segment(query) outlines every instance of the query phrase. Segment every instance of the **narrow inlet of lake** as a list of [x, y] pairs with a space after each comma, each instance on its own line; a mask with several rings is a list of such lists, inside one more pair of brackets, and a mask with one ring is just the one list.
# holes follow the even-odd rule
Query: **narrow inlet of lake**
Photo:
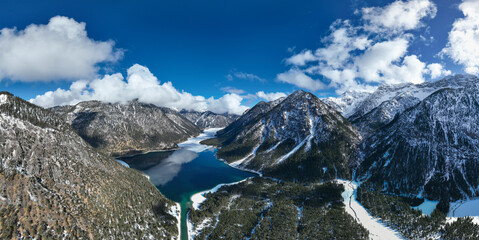
[[213, 137], [218, 129], [209, 129], [197, 137], [188, 139], [186, 142], [179, 144], [180, 149], [173, 151], [152, 152], [134, 156], [118, 158], [130, 166], [143, 172], [150, 177], [150, 181], [168, 198], [181, 204], [181, 239], [188, 240], [187, 223], [187, 209], [191, 207], [191, 196], [199, 192], [211, 189], [220, 184], [236, 182], [255, 175], [255, 174], [230, 167], [222, 161], [217, 160], [215, 155], [216, 149], [200, 144], [200, 141]]

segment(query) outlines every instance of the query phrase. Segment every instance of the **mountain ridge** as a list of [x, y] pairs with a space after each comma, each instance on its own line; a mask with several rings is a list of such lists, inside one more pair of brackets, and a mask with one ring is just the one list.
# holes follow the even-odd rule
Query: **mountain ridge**
[[96, 151], [76, 134], [69, 124], [50, 111], [27, 102], [10, 94], [0, 93], [0, 144], [2, 148], [0, 163], [0, 211], [2, 216], [0, 220], [0, 237], [4, 239], [19, 238], [86, 238], [95, 239], [140, 238], [177, 238], [178, 234], [174, 209], [176, 205], [164, 197], [148, 180], [144, 175], [137, 171], [123, 166], [114, 160]]
[[[221, 146], [217, 153], [218, 157], [225, 160], [233, 166], [260, 171], [266, 175], [275, 176], [280, 176], [293, 179], [295, 175], [299, 178], [315, 178], [314, 173], [323, 173], [316, 177], [331, 179], [335, 177], [350, 178], [349, 165], [352, 161], [356, 144], [362, 139], [350, 123], [336, 111], [324, 103], [312, 94], [299, 90], [285, 98], [268, 103], [260, 102], [223, 130], [218, 132], [215, 139], [204, 142]], [[329, 154], [339, 158], [335, 160], [327, 156]], [[302, 157], [306, 161], [300, 161]], [[283, 175], [282, 171], [288, 172]]]
[[[405, 194], [422, 195], [432, 199], [447, 198], [448, 201], [477, 196], [479, 192], [478, 172], [473, 170], [479, 168], [479, 129], [475, 123], [479, 122], [479, 97], [477, 93], [478, 88], [444, 88], [435, 92], [413, 107], [405, 111], [388, 124], [378, 130], [365, 140], [362, 146], [365, 157], [358, 172], [359, 176], [381, 185], [385, 183], [384, 188], [391, 192]], [[461, 118], [461, 122], [456, 121]]]
[[198, 127], [172, 109], [158, 107], [152, 104], [147, 104], [136, 101], [131, 101], [127, 103], [105, 103], [98, 101], [81, 102], [73, 106], [63, 106], [51, 108], [51, 110], [59, 115], [67, 121], [76, 131], [79, 135], [94, 147], [107, 154], [115, 156], [158, 150], [164, 150], [177, 148], [177, 143], [184, 141], [188, 138], [198, 135], [201, 131]]
[[239, 117], [238, 115], [223, 113], [225, 114], [219, 114], [208, 111], [203, 112], [182, 110], [178, 113], [180, 114], [202, 129], [215, 128], [223, 128], [227, 126], [232, 122]]

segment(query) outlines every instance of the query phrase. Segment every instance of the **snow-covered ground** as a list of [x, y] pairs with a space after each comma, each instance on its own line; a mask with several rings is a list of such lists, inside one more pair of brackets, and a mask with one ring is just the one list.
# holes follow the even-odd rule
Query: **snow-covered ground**
[[440, 201], [433, 201], [425, 199], [423, 203], [416, 207], [412, 207], [412, 208], [417, 209], [422, 211], [422, 213], [430, 216], [431, 214], [434, 210], [439, 202]]
[[195, 137], [190, 138], [186, 141], [178, 144], [179, 147], [188, 150], [196, 152], [201, 152], [212, 147], [209, 146], [200, 144], [201, 141], [212, 138], [215, 136], [216, 132], [222, 129], [223, 128], [211, 128], [209, 129], [205, 129], [204, 132], [199, 135]]
[[7, 102], [8, 98], [9, 97], [5, 94], [0, 94], [0, 105], [1, 105]]
[[181, 238], [181, 207], [179, 203], [175, 203], [175, 205], [170, 208], [169, 211], [170, 214], [176, 217], [177, 221], [178, 234], [178, 238], [176, 239], [180, 240]]
[[245, 181], [249, 178], [247, 178], [240, 181], [231, 183], [224, 184], [220, 184], [213, 188], [209, 190], [203, 191], [195, 194], [191, 196], [192, 205], [195, 210], [197, 210], [199, 209], [199, 205], [206, 200], [206, 199], [205, 195], [208, 193], [213, 193], [223, 186], [227, 186], [234, 185]]
[[456, 221], [458, 217], [464, 217], [468, 216], [473, 217], [473, 222], [477, 224], [479, 224], [479, 199], [475, 199], [471, 200], [461, 200], [456, 202], [450, 203], [450, 210], [448, 214], [447, 221], [448, 222], [452, 222]]
[[222, 161], [229, 166], [236, 169], [248, 172], [254, 173], [260, 176], [261, 177], [263, 177], [262, 173], [259, 171], [254, 170], [245, 168], [237, 164], [234, 164], [237, 162], [232, 163], [228, 163], [226, 160], [222, 159], [218, 159], [218, 160]]
[[346, 212], [356, 219], [356, 221], [366, 228], [370, 233], [370, 239], [377, 240], [384, 240], [403, 239], [398, 232], [386, 226], [381, 220], [370, 215], [367, 211], [356, 199], [356, 191], [358, 184], [354, 182], [343, 180], [336, 180], [345, 186], [345, 191], [341, 194], [344, 200], [345, 208]]
[[193, 225], [188, 219], [187, 225], [188, 231], [188, 240], [193, 240], [196, 235], [204, 228], [211, 225], [212, 221], [212, 219], [210, 218], [205, 218], [195, 229]]

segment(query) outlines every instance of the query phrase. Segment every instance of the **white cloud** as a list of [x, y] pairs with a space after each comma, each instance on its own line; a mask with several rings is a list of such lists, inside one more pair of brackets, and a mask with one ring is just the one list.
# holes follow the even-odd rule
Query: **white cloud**
[[187, 92], [176, 90], [171, 82], [160, 83], [156, 77], [146, 67], [136, 64], [128, 69], [126, 80], [120, 73], [109, 75], [90, 81], [76, 81], [72, 83], [69, 90], [59, 89], [55, 91], [50, 91], [38, 96], [30, 101], [35, 104], [45, 107], [50, 107], [60, 105], [72, 105], [82, 101], [91, 100], [97, 100], [105, 102], [125, 102], [136, 99], [142, 102], [154, 104], [158, 106], [167, 107], [179, 110], [184, 109], [189, 110], [204, 111], [208, 110], [218, 113], [225, 113], [242, 114], [248, 107], [241, 105], [242, 97], [233, 93], [227, 94], [217, 100], [212, 97], [207, 99], [202, 96], [195, 96]]
[[239, 89], [232, 87], [224, 87], [220, 89], [224, 92], [238, 94], [238, 95], [246, 93], [245, 92], [245, 91], [241, 89]]
[[256, 96], [263, 99], [267, 101], [273, 101], [280, 98], [285, 97], [288, 95], [282, 92], [277, 92], [265, 93], [264, 91], [260, 91], [256, 93]]
[[4, 28], [0, 30], [0, 79], [8, 78], [15, 80], [28, 82], [37, 81], [48, 81], [62, 79], [74, 80], [83, 78], [92, 77], [98, 72], [98, 63], [110, 62], [114, 62], [121, 58], [123, 53], [121, 50], [114, 49], [114, 41], [96, 41], [88, 37], [85, 28], [86, 24], [82, 22], [76, 22], [74, 19], [60, 16], [57, 16], [50, 19], [48, 25], [40, 25], [32, 24], [20, 31], [15, 28]]
[[387, 80], [382, 76], [387, 72], [391, 70], [393, 63], [401, 59], [405, 54], [407, 50], [408, 46], [408, 40], [400, 38], [389, 41], [385, 41], [379, 42], [375, 44], [369, 48], [360, 56], [355, 59], [355, 64], [358, 69], [358, 76], [365, 80], [367, 82], [383, 82]]
[[418, 0], [402, 1], [398, 0], [384, 7], [385, 8], [377, 7], [363, 8], [361, 11], [363, 19], [368, 23], [366, 26], [369, 30], [377, 32], [382, 31], [401, 31], [416, 29], [422, 25], [421, 20], [426, 17], [434, 18], [437, 11], [435, 4], [431, 1], [427, 0]]
[[254, 81], [266, 82], [266, 79], [260, 77], [254, 74], [242, 72], [234, 72], [233, 74], [229, 74], [227, 75], [227, 79], [231, 81], [232, 79], [233, 81], [234, 77], [238, 78], [239, 79], [244, 79]]
[[243, 97], [236, 94], [227, 94], [218, 99], [214, 99], [213, 97], [208, 98], [207, 101], [208, 107], [207, 105], [207, 110], [209, 110], [216, 113], [230, 113], [240, 115], [244, 113], [248, 108], [249, 107], [243, 106], [241, 104], [242, 99], [243, 101]]
[[[436, 6], [430, 0], [411, 0], [406, 2], [398, 0], [384, 7], [364, 8], [357, 12], [363, 20], [361, 25], [353, 26], [349, 20], [337, 20], [330, 27], [331, 33], [322, 40], [322, 46], [313, 51], [307, 49], [286, 59], [286, 63], [293, 65], [288, 71], [276, 75], [279, 81], [289, 83], [299, 87], [314, 91], [322, 89], [326, 87], [333, 88], [339, 93], [352, 90], [357, 91], [370, 91], [375, 89], [378, 84], [386, 83], [390, 84], [407, 82], [416, 83], [424, 82], [424, 74], [433, 74], [432, 70], [426, 69], [426, 63], [422, 62], [417, 55], [408, 53], [408, 49], [414, 39], [413, 35], [408, 31], [425, 26], [421, 21], [427, 17], [433, 18], [436, 13]], [[314, 80], [313, 76], [324, 76], [318, 80]]]
[[364, 50], [369, 47], [372, 41], [368, 39], [367, 35], [357, 35], [357, 29], [351, 26], [348, 21], [336, 21], [331, 27], [332, 34], [323, 39], [324, 44], [325, 42], [326, 47], [322, 48], [318, 48], [315, 53], [319, 59], [323, 61], [329, 66], [336, 68], [343, 66], [351, 57], [350, 53], [355, 50]]
[[290, 69], [289, 71], [282, 73], [281, 73], [277, 75], [277, 79], [282, 82], [289, 83], [297, 86], [303, 88], [313, 91], [316, 91], [324, 88], [325, 86], [322, 82], [318, 80], [314, 80], [303, 72], [297, 69]]
[[449, 70], [444, 69], [442, 65], [438, 63], [434, 63], [427, 65], [427, 67], [428, 71], [431, 76], [432, 80], [433, 79], [437, 78], [441, 76], [446, 76], [451, 74], [451, 71]]
[[479, 1], [475, 0], [467, 0], [459, 5], [459, 9], [463, 12], [464, 16], [463, 18], [456, 19], [450, 32], [449, 32], [447, 48], [442, 49], [441, 54], [449, 56], [456, 63], [463, 65], [467, 73], [474, 74], [479, 74]]
[[303, 66], [308, 62], [313, 61], [317, 59], [312, 53], [311, 50], [306, 50], [298, 54], [296, 54], [291, 57], [287, 59], [286, 58], [286, 63], [299, 66]]
[[190, 162], [198, 157], [198, 153], [183, 149], [175, 151], [167, 158], [163, 160], [157, 165], [152, 167], [144, 172], [150, 177], [150, 181], [156, 186], [163, 185], [171, 181], [175, 177], [177, 176], [181, 169], [182, 164]]

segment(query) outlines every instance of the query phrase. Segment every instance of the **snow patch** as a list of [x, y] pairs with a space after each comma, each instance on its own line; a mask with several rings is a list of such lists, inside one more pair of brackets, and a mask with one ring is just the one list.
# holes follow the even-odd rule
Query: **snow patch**
[[345, 190], [342, 194], [343, 199], [345, 206], [345, 211], [349, 214], [359, 223], [367, 229], [370, 233], [370, 239], [377, 240], [384, 240], [403, 239], [398, 232], [386, 226], [381, 220], [370, 215], [366, 209], [356, 200], [356, 190], [358, 186], [358, 183], [345, 180], [335, 180], [339, 183], [344, 185]]
[[276, 161], [276, 164], [279, 164], [288, 158], [293, 154], [299, 150], [306, 142], [310, 141], [310, 139], [314, 136], [312, 135], [311, 135], [306, 138], [292, 150], [288, 153], [281, 157]]
[[177, 238], [178, 240], [181, 239], [181, 207], [179, 203], [174, 203], [176, 204], [169, 209], [169, 214], [174, 216], [177, 220], [178, 238]]
[[252, 152], [245, 157], [234, 162], [229, 165], [237, 167], [239, 166], [245, 161], [255, 156], [256, 156], [257, 149], [260, 147], [261, 143], [256, 146], [255, 147]]
[[200, 144], [201, 141], [212, 138], [215, 136], [216, 132], [222, 129], [223, 128], [212, 128], [208, 129], [205, 129], [204, 132], [197, 136], [188, 139], [184, 142], [178, 144], [179, 147], [188, 150], [199, 153], [212, 148], [211, 146], [204, 145]]
[[1, 94], [0, 97], [0, 105], [7, 103], [8, 97], [6, 94]]
[[209, 193], [213, 193], [217, 191], [222, 187], [225, 186], [229, 186], [238, 184], [246, 181], [248, 178], [242, 180], [237, 182], [220, 184], [209, 190], [199, 192], [191, 196], [192, 205], [195, 210], [197, 210], [199, 209], [199, 205], [206, 200], [206, 199], [205, 195]]
[[188, 240], [193, 240], [198, 233], [201, 232], [202, 229], [210, 225], [212, 221], [212, 219], [210, 218], [205, 218], [198, 226], [194, 227], [192, 223], [188, 220], [188, 224], [187, 222], [188, 228]]
[[[452, 223], [458, 220], [460, 218], [458, 217], [446, 217], [446, 223]], [[476, 217], [472, 217], [472, 222], [475, 224], [479, 225], [479, 217], [475, 216]]]

